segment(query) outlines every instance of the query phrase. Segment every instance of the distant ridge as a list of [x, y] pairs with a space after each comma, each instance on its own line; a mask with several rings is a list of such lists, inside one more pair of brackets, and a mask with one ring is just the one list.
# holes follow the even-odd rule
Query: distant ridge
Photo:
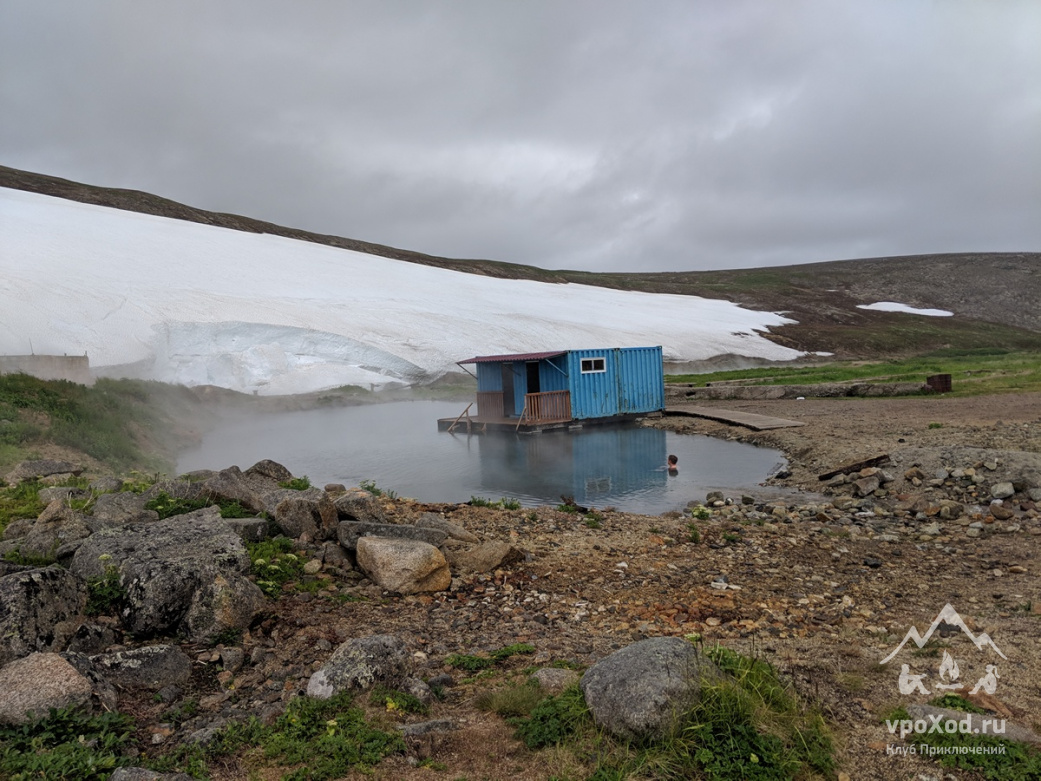
[[941, 624], [958, 627], [980, 651], [989, 646], [1003, 659], [1008, 659], [986, 632], [976, 635], [972, 632], [952, 605], [948, 603], [940, 611], [924, 635], [919, 634], [917, 628], [912, 625], [901, 642], [888, 656], [881, 660], [879, 664], [887, 664], [911, 639], [920, 649], [926, 644]]
[[[242, 216], [203, 210], [140, 191], [95, 186], [0, 165], [0, 186], [88, 203], [256, 233], [263, 233], [361, 252], [376, 256], [485, 276], [561, 284], [572, 283], [626, 290], [700, 296], [731, 301], [750, 309], [785, 313], [798, 323], [774, 328], [766, 336], [780, 345], [809, 353], [824, 351], [838, 358], [864, 359], [916, 355], [944, 349], [976, 349], [1041, 350], [1041, 252], [939, 254], [818, 262], [788, 266], [716, 271], [609, 273], [541, 269], [535, 266], [480, 259], [454, 259], [353, 239], [300, 230]], [[860, 305], [892, 300], [915, 308], [948, 310], [956, 315], [936, 324], [937, 318], [857, 309]]]

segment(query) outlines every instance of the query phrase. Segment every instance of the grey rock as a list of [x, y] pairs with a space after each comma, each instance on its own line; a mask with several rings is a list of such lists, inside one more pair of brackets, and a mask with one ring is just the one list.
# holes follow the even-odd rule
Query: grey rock
[[159, 516], [155, 511], [145, 509], [145, 504], [149, 501], [143, 495], [127, 492], [120, 493], [104, 494], [98, 497], [92, 510], [92, 517], [100, 522], [96, 527], [103, 525], [121, 525], [129, 523], [155, 521]]
[[216, 727], [208, 727], [196, 730], [187, 737], [186, 742], [190, 744], [205, 746], [213, 742], [221, 730]]
[[0, 668], [0, 690], [5, 694], [0, 700], [0, 724], [18, 725], [31, 721], [34, 716], [45, 716], [51, 708], [80, 707], [88, 704], [92, 693], [91, 682], [59, 655], [54, 653], [35, 653], [13, 661]]
[[136, 635], [151, 636], [180, 631], [191, 641], [208, 642], [226, 629], [245, 629], [263, 607], [263, 596], [258, 587], [246, 578], [250, 563], [241, 539], [221, 517], [215, 506], [151, 523], [103, 529], [87, 538], [72, 558], [70, 569], [85, 580], [100, 577], [107, 566], [117, 566], [126, 595], [126, 606], [121, 617], [127, 629]]
[[339, 646], [326, 663], [310, 677], [307, 688], [307, 695], [321, 699], [327, 699], [342, 691], [364, 691], [380, 683], [395, 689], [412, 673], [412, 658], [403, 639], [394, 635], [376, 635], [349, 640]]
[[91, 662], [106, 679], [123, 689], [157, 691], [168, 686], [182, 686], [188, 683], [191, 675], [191, 661], [177, 645], [152, 645], [125, 651], [98, 655], [91, 658]]
[[334, 503], [340, 519], [344, 519], [374, 523], [386, 523], [387, 520], [381, 504], [377, 497], [364, 489], [356, 487], [348, 489], [341, 495], [337, 496]]
[[655, 637], [635, 643], [612, 654], [591, 667], [582, 677], [580, 685], [595, 722], [616, 737], [627, 740], [642, 740], [670, 736], [682, 727], [684, 717], [698, 700], [703, 680], [715, 679], [721, 674], [712, 662], [701, 655], [691, 643], [676, 637]]
[[427, 543], [421, 541], [380, 537], [363, 537], [358, 540], [356, 550], [358, 567], [375, 583], [382, 588], [400, 594], [441, 591], [449, 588], [451, 581], [451, 572], [447, 561], [439, 549]]
[[89, 496], [89, 492], [79, 488], [64, 486], [53, 486], [55, 487], [44, 488], [39, 491], [39, 497], [41, 501], [47, 504], [57, 500], [63, 503], [67, 502], [71, 499], [81, 499]]
[[[61, 631], [62, 626], [80, 614], [86, 602], [86, 591], [83, 582], [68, 571], [56, 565], [43, 568], [23, 568], [0, 577], [0, 665], [35, 652], [58, 650], [67, 638]], [[68, 635], [75, 631], [75, 627], [69, 627]]]
[[551, 694], [558, 694], [573, 684], [579, 681], [580, 677], [577, 671], [563, 668], [541, 668], [533, 673], [530, 677], [542, 689]]
[[288, 468], [272, 460], [265, 459], [256, 463], [247, 469], [244, 474], [248, 477], [259, 477], [279, 483], [291, 481], [294, 477]]
[[329, 566], [349, 570], [353, 568], [343, 547], [337, 542], [330, 541], [323, 544], [319, 552], [322, 563]]
[[341, 545], [348, 550], [355, 550], [361, 537], [372, 536], [420, 541], [435, 546], [441, 545], [445, 540], [447, 536], [446, 532], [433, 528], [405, 525], [364, 522], [342, 521], [338, 524], [337, 537]]
[[89, 681], [92, 691], [89, 708], [93, 712], [110, 712], [118, 708], [118, 695], [115, 688], [94, 666], [87, 655], [67, 651], [60, 654], [63, 659], [67, 662], [81, 675]]
[[28, 460], [20, 463], [10, 472], [5, 477], [5, 481], [10, 485], [16, 485], [23, 481], [46, 477], [54, 475], [80, 475], [84, 468], [67, 461], [55, 460]]
[[109, 493], [118, 492], [122, 490], [124, 486], [124, 480], [113, 476], [104, 476], [92, 481], [89, 485], [90, 489], [96, 493]]
[[269, 535], [269, 524], [267, 520], [262, 518], [228, 518], [224, 519], [228, 525], [240, 538], [245, 543], [251, 543], [260, 542], [266, 539]]
[[180, 480], [159, 480], [140, 495], [147, 502], [155, 499], [164, 494], [171, 498], [194, 501], [205, 498], [205, 491], [199, 482]]
[[505, 542], [487, 542], [473, 548], [460, 550], [448, 550], [445, 555], [453, 569], [459, 574], [488, 572], [525, 560], [525, 552]]
[[19, 539], [25, 536], [31, 530], [37, 519], [31, 518], [24, 518], [11, 521], [3, 531], [2, 539], [6, 541]]
[[70, 652], [88, 655], [97, 655], [117, 642], [117, 634], [113, 627], [97, 623], [83, 623], [77, 629], [66, 646], [66, 650]]
[[415, 523], [417, 527], [437, 529], [445, 533], [448, 538], [470, 543], [476, 543], [480, 542], [480, 538], [468, 531], [463, 527], [449, 521], [437, 514], [428, 512], [422, 514]]
[[215, 474], [199, 484], [206, 495], [216, 501], [236, 501], [249, 511], [259, 514], [266, 509], [264, 498], [266, 494], [279, 490], [278, 482], [258, 474], [245, 475], [238, 467], [230, 467]]
[[1015, 489], [1012, 482], [1004, 481], [992, 485], [990, 489], [991, 496], [996, 499], [1005, 499], [1014, 495]]
[[265, 509], [286, 536], [295, 538], [306, 537], [311, 540], [327, 539], [335, 536], [338, 522], [338, 512], [331, 499], [322, 489], [310, 488], [301, 491], [285, 489], [270, 492], [264, 496]]
[[877, 474], [866, 476], [852, 481], [854, 496], [861, 497], [869, 496], [879, 489], [881, 482]]
[[239, 671], [243, 666], [245, 659], [245, 654], [242, 648], [233, 646], [221, 649], [220, 654], [222, 667], [227, 671], [234, 673]]
[[72, 510], [60, 500], [54, 500], [46, 507], [30, 530], [20, 541], [19, 550], [24, 555], [45, 558], [56, 558], [57, 551], [64, 545], [82, 540], [91, 534], [87, 517]]
[[412, 677], [407, 677], [397, 686], [398, 690], [414, 697], [425, 705], [430, 705], [434, 699], [434, 693], [430, 686], [425, 682], [418, 678]]

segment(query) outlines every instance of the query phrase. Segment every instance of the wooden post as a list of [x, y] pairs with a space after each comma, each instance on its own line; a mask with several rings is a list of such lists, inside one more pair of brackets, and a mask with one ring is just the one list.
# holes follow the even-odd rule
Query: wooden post
[[464, 416], [467, 416], [468, 424], [468, 431], [469, 429], [469, 419], [468, 412], [473, 403], [472, 401], [447, 429], [448, 433], [452, 432], [454, 428]]

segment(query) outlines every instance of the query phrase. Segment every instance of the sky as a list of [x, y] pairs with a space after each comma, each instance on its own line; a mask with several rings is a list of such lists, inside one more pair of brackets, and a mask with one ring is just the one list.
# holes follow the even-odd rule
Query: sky
[[775, 361], [793, 361], [805, 355], [765, 339], [763, 331], [792, 321], [776, 313], [748, 310], [725, 300], [497, 278], [414, 264], [267, 234], [256, 234], [88, 204], [0, 187], [0, 239], [6, 251], [0, 259], [0, 355], [84, 355], [103, 376], [134, 377], [184, 385], [214, 385], [248, 393], [293, 394], [351, 385], [375, 389], [424, 383], [461, 368], [456, 363], [477, 356], [557, 350], [661, 346], [665, 361], [696, 362], [724, 355]]
[[708, 270], [938, 252], [1041, 251], [1041, 3], [1031, 0], [538, 0], [298, 0], [177, 0], [5, 0], [0, 6], [0, 164], [99, 185], [144, 190], [195, 206], [448, 257], [486, 258], [556, 268], [608, 271]]

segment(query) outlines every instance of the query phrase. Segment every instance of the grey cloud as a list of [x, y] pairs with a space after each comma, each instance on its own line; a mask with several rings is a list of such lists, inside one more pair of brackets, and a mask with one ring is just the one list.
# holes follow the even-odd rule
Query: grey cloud
[[611, 0], [510, 2], [401, 0], [340, 3], [202, 2], [159, 3], [125, 0], [56, 4], [10, 0], [0, 12], [0, 163], [98, 184], [142, 189], [199, 206], [449, 256], [492, 258], [552, 267], [638, 270], [722, 268], [934, 251], [1035, 250], [1041, 245], [1041, 48], [1041, 7], [1032, 2], [838, 2], [834, 0], [634, 3]]

